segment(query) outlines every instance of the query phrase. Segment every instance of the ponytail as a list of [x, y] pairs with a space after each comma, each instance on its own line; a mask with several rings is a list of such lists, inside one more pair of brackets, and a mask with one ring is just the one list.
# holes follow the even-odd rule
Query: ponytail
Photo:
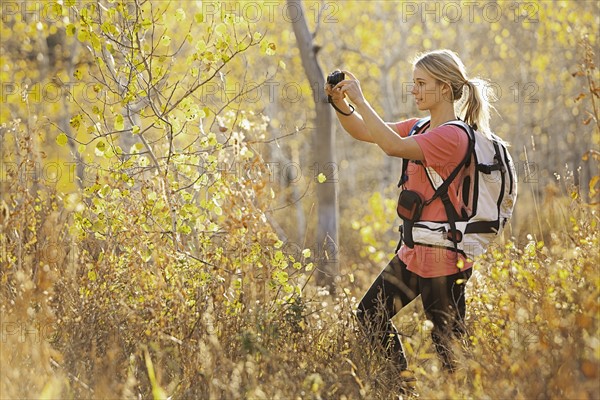
[[477, 78], [465, 80], [464, 85], [466, 89], [463, 93], [462, 97], [457, 105], [458, 115], [468, 124], [478, 130], [487, 135], [491, 132], [489, 124], [490, 116], [490, 110], [495, 109], [489, 102], [495, 100], [495, 95], [489, 90], [490, 86], [487, 81]]

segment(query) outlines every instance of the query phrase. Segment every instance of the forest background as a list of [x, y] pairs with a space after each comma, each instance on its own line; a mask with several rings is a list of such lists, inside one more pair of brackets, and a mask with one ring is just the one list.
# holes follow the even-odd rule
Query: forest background
[[[358, 299], [394, 252], [399, 221], [394, 212], [400, 163], [372, 145], [355, 142], [340, 128], [322, 94], [325, 75], [336, 68], [350, 69], [360, 80], [366, 97], [387, 122], [420, 116], [409, 93], [412, 79], [411, 59], [423, 50], [451, 48], [464, 60], [470, 75], [487, 79], [486, 91], [498, 112], [491, 118], [493, 130], [510, 143], [519, 178], [519, 197], [513, 220], [503, 236], [478, 263], [469, 287], [468, 339], [457, 350], [464, 367], [452, 377], [440, 371], [419, 304], [412, 305], [397, 318], [417, 382], [411, 389], [423, 398], [597, 398], [600, 394], [598, 207], [600, 200], [600, 79], [598, 69], [598, 1], [444, 1], [246, 1], [109, 1], [65, 2], [1, 2], [0, 202], [1, 398], [394, 398], [408, 383], [388, 370], [377, 349], [368, 347], [352, 316]], [[309, 67], [318, 65], [318, 80]]]

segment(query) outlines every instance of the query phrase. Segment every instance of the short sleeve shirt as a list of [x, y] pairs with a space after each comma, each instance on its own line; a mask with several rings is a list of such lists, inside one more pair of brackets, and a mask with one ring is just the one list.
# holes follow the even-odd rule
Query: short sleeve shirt
[[[413, 136], [420, 147], [424, 156], [423, 165], [409, 163], [406, 173], [408, 178], [403, 188], [420, 193], [424, 199], [429, 199], [434, 196], [435, 191], [423, 167], [432, 167], [442, 179], [446, 179], [464, 158], [468, 147], [468, 137], [466, 132], [457, 126], [449, 125], [443, 125]], [[407, 269], [422, 277], [428, 278], [452, 275], [461, 271], [457, 266], [458, 260], [462, 260], [462, 270], [471, 268], [472, 263], [467, 261], [462, 255], [448, 249], [424, 246], [416, 244], [412, 249], [403, 244], [398, 253], [399, 258], [407, 265]], [[439, 198], [423, 208], [421, 219], [425, 221], [446, 222], [448, 219], [442, 202]], [[448, 191], [449, 197], [456, 210], [460, 210], [462, 206], [462, 201], [459, 195], [459, 184], [462, 180], [461, 173], [451, 183]], [[417, 119], [410, 119], [396, 124], [397, 133], [406, 138]]]

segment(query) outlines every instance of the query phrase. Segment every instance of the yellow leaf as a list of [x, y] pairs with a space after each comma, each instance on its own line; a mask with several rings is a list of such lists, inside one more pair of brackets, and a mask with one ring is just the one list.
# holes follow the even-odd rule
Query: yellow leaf
[[77, 114], [70, 119], [70, 126], [75, 129], [77, 129], [79, 128], [81, 124], [82, 116], [79, 114]]
[[68, 138], [66, 134], [64, 133], [60, 133], [57, 137], [56, 139], [56, 143], [60, 146], [65, 146], [68, 142]]
[[88, 270], [88, 279], [91, 281], [95, 281], [97, 279], [97, 275], [95, 271], [94, 270], [90, 270], [89, 272]]
[[582, 160], [584, 161], [588, 161], [590, 158], [591, 157], [595, 160], [596, 160], [600, 161], [600, 152], [599, 152], [595, 150], [589, 150], [582, 156]]
[[103, 156], [105, 151], [106, 151], [106, 143], [102, 140], [100, 140], [96, 145], [95, 150], [95, 154], [100, 157], [102, 157]]
[[196, 43], [196, 50], [201, 53], [207, 50], [207, 45], [205, 41], [201, 39]]
[[116, 131], [120, 131], [124, 130], [124, 119], [122, 115], [121, 114], [117, 114], [115, 118], [114, 124], [114, 128]]
[[598, 191], [596, 188], [597, 185], [600, 180], [600, 176], [596, 176], [592, 177], [589, 183], [589, 185], [590, 197], [594, 197], [598, 192]]
[[573, 200], [577, 200], [579, 196], [578, 192], [576, 191], [578, 190], [573, 190], [570, 194], [570, 195]]
[[169, 45], [171, 42], [171, 38], [167, 35], [163, 35], [161, 38], [161, 44], [164, 46], [169, 46]]
[[86, 42], [89, 38], [89, 33], [85, 30], [81, 29], [77, 34], [77, 37], [80, 42]]
[[227, 31], [227, 27], [225, 24], [221, 23], [219, 23], [215, 28], [215, 33], [219, 35], [224, 35]]
[[72, 24], [68, 24], [66, 28], [66, 32], [67, 36], [71, 37], [75, 35], [76, 31], [76, 29], [75, 25], [71, 23]]

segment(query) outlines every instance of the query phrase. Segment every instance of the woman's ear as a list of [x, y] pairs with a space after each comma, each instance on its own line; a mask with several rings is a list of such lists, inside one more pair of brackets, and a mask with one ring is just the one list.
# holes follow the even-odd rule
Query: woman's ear
[[449, 100], [449, 101], [453, 101], [454, 96], [453, 95], [452, 87], [451, 87], [450, 83], [446, 82], [440, 82], [441, 86], [441, 94], [443, 98]]
[[446, 82], [441, 82], [442, 86], [442, 94], [444, 94], [450, 92], [452, 90], [450, 84]]

